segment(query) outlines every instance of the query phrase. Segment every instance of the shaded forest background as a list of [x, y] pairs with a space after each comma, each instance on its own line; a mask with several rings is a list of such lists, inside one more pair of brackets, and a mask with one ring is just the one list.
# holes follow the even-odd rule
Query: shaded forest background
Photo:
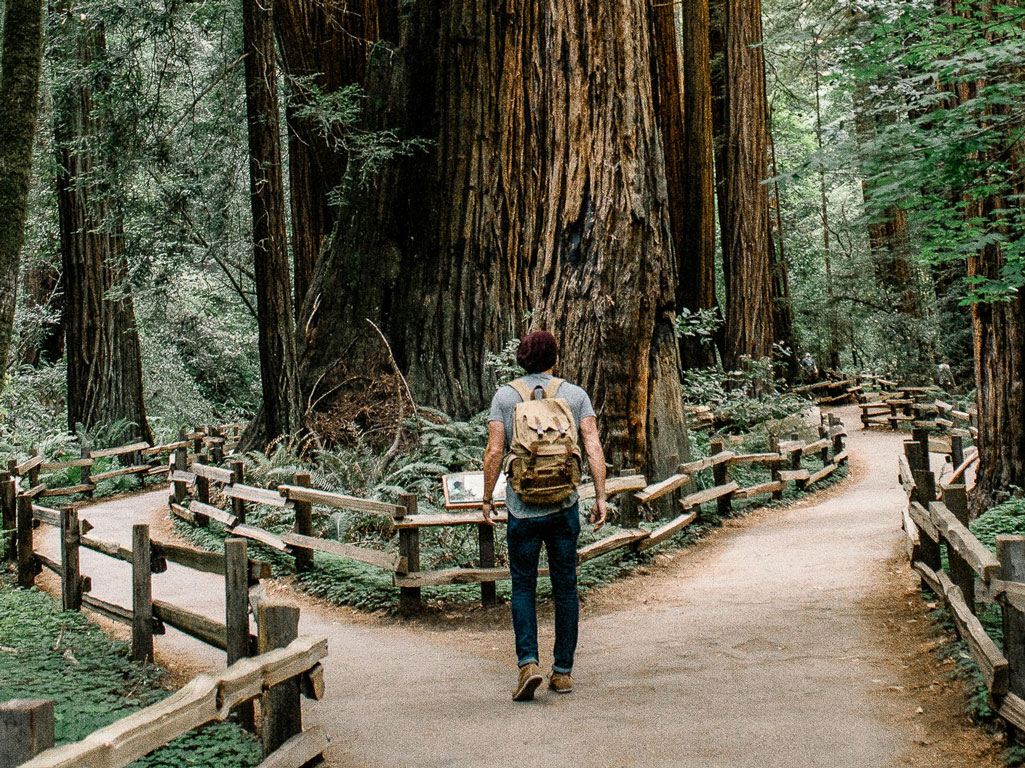
[[962, 394], [978, 389], [983, 452], [982, 499], [1025, 481], [1021, 306], [1023, 11], [1015, 5], [767, 0], [622, 0], [601, 4], [283, 0], [122, 2], [4, 0], [0, 207], [0, 336], [8, 345], [0, 436], [11, 450], [75, 431], [95, 442], [114, 430], [144, 436], [217, 420], [250, 420], [250, 448], [283, 435], [308, 434], [323, 442], [391, 444], [397, 423], [425, 405], [463, 419], [481, 411], [511, 368], [510, 344], [531, 328], [549, 327], [561, 338], [564, 374], [592, 391], [611, 461], [659, 476], [688, 451], [681, 404], [736, 395], [759, 401], [803, 375], [797, 359], [809, 351], [823, 371], [870, 371], [925, 383], [946, 360]]

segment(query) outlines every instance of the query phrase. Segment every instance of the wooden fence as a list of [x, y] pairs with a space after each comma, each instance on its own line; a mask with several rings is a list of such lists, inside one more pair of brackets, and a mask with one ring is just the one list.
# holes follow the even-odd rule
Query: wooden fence
[[260, 729], [265, 757], [259, 768], [299, 768], [321, 755], [328, 745], [328, 739], [319, 727], [303, 731], [300, 695], [320, 699], [324, 691], [321, 661], [328, 653], [326, 638], [296, 636], [298, 608], [264, 604], [260, 608], [260, 654], [234, 663], [217, 676], [200, 675], [163, 701], [136, 712], [94, 732], [78, 742], [39, 750], [53, 743], [53, 711], [51, 701], [17, 701], [0, 704], [0, 736], [11, 765], [34, 768], [121, 768], [197, 727], [226, 719], [233, 710], [252, 709], [254, 700], [259, 702], [261, 717]]
[[[41, 498], [82, 494], [91, 498], [100, 481], [122, 476], [134, 476], [142, 487], [147, 479], [155, 477], [164, 483], [169, 469], [166, 458], [170, 454], [187, 454], [191, 451], [198, 455], [211, 455], [217, 464], [237, 446], [242, 426], [238, 424], [196, 427], [193, 432], [179, 431], [178, 440], [166, 444], [154, 445], [141, 441], [119, 446], [92, 450], [83, 446], [80, 458], [58, 458], [52, 461], [40, 455], [35, 448], [30, 449], [28, 457], [20, 462], [14, 458], [8, 460], [6, 473], [0, 473], [0, 484], [13, 479], [18, 492], [34, 498]], [[79, 470], [78, 482], [72, 485], [56, 486], [45, 475], [74, 468]], [[116, 459], [119, 466], [100, 472], [94, 472], [97, 461]]]
[[[964, 640], [977, 664], [990, 694], [993, 710], [1018, 729], [1025, 729], [1025, 536], [997, 536], [995, 557], [969, 530], [968, 495], [971, 489], [965, 485], [964, 467], [947, 481], [940, 483], [931, 471], [929, 461], [929, 430], [920, 429], [914, 439], [905, 442], [905, 454], [899, 460], [898, 477], [909, 498], [902, 517], [911, 567], [921, 576], [922, 584], [946, 602], [960, 637]], [[976, 605], [981, 602], [996, 603], [1001, 607], [1004, 643], [1003, 651], [990, 638], [977, 616]], [[947, 557], [948, 569], [943, 568], [944, 549]]]
[[[267, 657], [266, 664], [244, 661], [255, 653], [266, 654], [297, 639], [299, 609], [269, 604], [259, 581], [270, 577], [270, 565], [249, 558], [244, 538], [228, 538], [223, 555], [150, 539], [148, 525], [134, 524], [131, 549], [90, 536], [93, 526], [80, 518], [76, 507], [58, 510], [36, 505], [28, 494], [16, 495], [17, 521], [14, 554], [19, 586], [30, 587], [44, 566], [60, 578], [62, 606], [66, 610], [88, 610], [131, 628], [132, 660], [152, 662], [154, 651], [153, 636], [165, 634], [167, 625], [225, 652], [230, 668], [221, 681], [230, 687], [227, 706], [222, 705], [224, 690], [205, 677], [193, 681], [191, 693], [178, 702], [179, 695], [99, 731], [72, 748], [64, 746], [29, 764], [43, 766], [80, 766], [84, 755], [99, 761], [88, 765], [122, 766], [184, 732], [213, 719], [224, 719], [231, 708], [239, 709], [242, 723], [251, 727], [255, 720], [249, 700], [262, 692], [253, 686], [260, 680], [261, 668], [275, 676], [293, 662], [279, 654]], [[277, 694], [281, 682], [302, 673], [304, 690], [323, 691], [323, 669], [315, 662], [326, 654], [326, 641], [318, 640], [295, 659], [308, 658], [315, 648], [324, 650], [308, 666], [265, 684], [276, 689], [261, 694], [262, 730], [265, 756], [296, 736], [285, 751], [268, 759], [264, 765], [296, 768], [319, 754], [309, 749], [326, 743], [321, 734], [302, 735], [298, 695]], [[224, 576], [225, 616], [224, 623], [152, 596], [152, 575], [166, 572], [169, 561], [199, 571]], [[132, 604], [130, 608], [91, 596], [92, 579], [81, 574], [81, 550], [85, 548], [132, 565]], [[34, 528], [41, 523], [60, 529], [60, 561], [55, 561], [34, 549]], [[209, 711], [195, 702], [206, 702], [212, 689], [215, 695], [217, 716], [197, 721], [198, 713]], [[250, 634], [250, 611], [257, 617], [258, 634]], [[158, 722], [162, 717], [170, 717], [170, 725]], [[130, 745], [122, 749], [119, 745], [122, 738]]]
[[[228, 469], [197, 463], [170, 471], [173, 491], [169, 503], [172, 515], [188, 522], [205, 526], [211, 518], [222, 523], [236, 536], [248, 538], [294, 557], [297, 571], [310, 569], [315, 551], [358, 561], [393, 572], [393, 584], [400, 589], [400, 611], [412, 613], [420, 607], [422, 587], [466, 583], [480, 583], [482, 602], [487, 605], [496, 601], [495, 582], [511, 579], [508, 568], [496, 567], [494, 528], [482, 522], [480, 511], [420, 515], [416, 495], [402, 495], [398, 504], [365, 499], [309, 488], [309, 474], [296, 475], [293, 484], [281, 485], [272, 490], [243, 484], [241, 462]], [[607, 479], [608, 495], [626, 494], [619, 506], [650, 505], [668, 495], [679, 496], [699, 473], [711, 471], [713, 486], [688, 493], [678, 500], [678, 515], [652, 530], [633, 525], [578, 550], [578, 564], [625, 547], [642, 552], [667, 540], [698, 519], [702, 505], [715, 501], [718, 515], [728, 514], [733, 501], [766, 494], [780, 500], [788, 482], [802, 490], [826, 478], [848, 459], [844, 445], [845, 427], [833, 415], [819, 426], [819, 439], [809, 443], [801, 442], [796, 434], [767, 453], [741, 454], [725, 450], [722, 442], [713, 443], [714, 456], [679, 465], [675, 474], [651, 485], [642, 475], [631, 474]], [[398, 552], [388, 552], [315, 537], [312, 519], [312, 505], [381, 515], [390, 520], [399, 535]], [[478, 536], [477, 566], [425, 571], [420, 568], [420, 530], [430, 527], [476, 525]], [[246, 506], [249, 502], [293, 510], [295, 519], [293, 532], [274, 533], [246, 523]], [[730, 478], [730, 468], [741, 465], [757, 465], [770, 469], [772, 480], [743, 488]], [[813, 455], [822, 463], [814, 472], [802, 466], [803, 457]], [[581, 486], [580, 499], [594, 498], [593, 485]], [[210, 503], [216, 494], [230, 503], [230, 510]], [[493, 519], [500, 524], [508, 521], [503, 510]]]

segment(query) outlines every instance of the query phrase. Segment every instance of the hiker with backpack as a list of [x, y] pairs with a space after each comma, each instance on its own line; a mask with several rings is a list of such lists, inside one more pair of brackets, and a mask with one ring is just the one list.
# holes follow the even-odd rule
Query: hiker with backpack
[[516, 353], [517, 362], [528, 374], [500, 388], [494, 396], [490, 413], [488, 444], [484, 455], [484, 493], [482, 507], [485, 522], [494, 526], [492, 493], [503, 466], [507, 477], [506, 499], [508, 556], [512, 583], [511, 608], [519, 673], [512, 699], [519, 701], [530, 700], [543, 679], [540, 669], [537, 636], [536, 589], [541, 545], [546, 548], [555, 610], [555, 648], [549, 688], [558, 693], [572, 692], [572, 669], [577, 640], [579, 612], [576, 578], [577, 543], [580, 527], [577, 486], [581, 478], [581, 442], [586, 455], [595, 490], [595, 504], [589, 519], [596, 531], [606, 522], [605, 460], [598, 433], [595, 413], [589, 395], [581, 388], [552, 375], [559, 354], [556, 339], [549, 331], [536, 331], [522, 338]]

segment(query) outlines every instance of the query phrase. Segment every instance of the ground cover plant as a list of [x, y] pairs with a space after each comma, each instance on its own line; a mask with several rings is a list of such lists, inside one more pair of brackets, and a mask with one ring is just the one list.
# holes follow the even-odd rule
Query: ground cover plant
[[[56, 745], [78, 741], [94, 731], [170, 695], [166, 671], [154, 664], [140, 665], [130, 662], [128, 644], [108, 637], [80, 613], [61, 611], [58, 600], [35, 588], [27, 590], [14, 587], [0, 575], [0, 701], [16, 698], [42, 698], [54, 701]], [[184, 735], [132, 764], [133, 768], [172, 768], [216, 765], [222, 768], [247, 768], [261, 762], [261, 747], [256, 737], [230, 722], [212, 724]]]

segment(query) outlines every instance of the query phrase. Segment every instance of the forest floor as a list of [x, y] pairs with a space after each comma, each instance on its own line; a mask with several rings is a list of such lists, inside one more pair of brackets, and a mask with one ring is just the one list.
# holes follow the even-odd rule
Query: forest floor
[[[764, 509], [730, 522], [694, 547], [657, 556], [647, 571], [592, 592], [584, 604], [573, 694], [559, 697], [542, 687], [533, 703], [515, 703], [509, 698], [516, 673], [508, 608], [502, 606], [410, 621], [370, 616], [296, 596], [286, 580], [269, 584], [269, 593], [302, 605], [301, 632], [329, 636], [325, 700], [306, 704], [306, 722], [324, 726], [333, 739], [330, 765], [350, 767], [567, 765], [789, 768], [852, 766], [996, 767], [1000, 745], [990, 733], [969, 723], [961, 683], [950, 678], [951, 663], [940, 661], [934, 649], [941, 642], [901, 551], [900, 509], [905, 500], [895, 476], [902, 435], [853, 429], [849, 437], [851, 474], [845, 481], [786, 509]], [[82, 510], [98, 537], [130, 544], [132, 522], [149, 521], [157, 538], [171, 538], [164, 490], [98, 504]], [[154, 594], [214, 617], [223, 617], [223, 579], [170, 565], [167, 573], [154, 577]], [[156, 642], [158, 660], [184, 677], [224, 665], [224, 655], [169, 628]], [[129, 605], [131, 583], [128, 565], [82, 550], [82, 572], [92, 576], [96, 596]], [[551, 650], [550, 607], [542, 609], [542, 657]], [[57, 551], [56, 533], [42, 528], [43, 550]], [[846, 424], [858, 425], [857, 409], [840, 409]]]

